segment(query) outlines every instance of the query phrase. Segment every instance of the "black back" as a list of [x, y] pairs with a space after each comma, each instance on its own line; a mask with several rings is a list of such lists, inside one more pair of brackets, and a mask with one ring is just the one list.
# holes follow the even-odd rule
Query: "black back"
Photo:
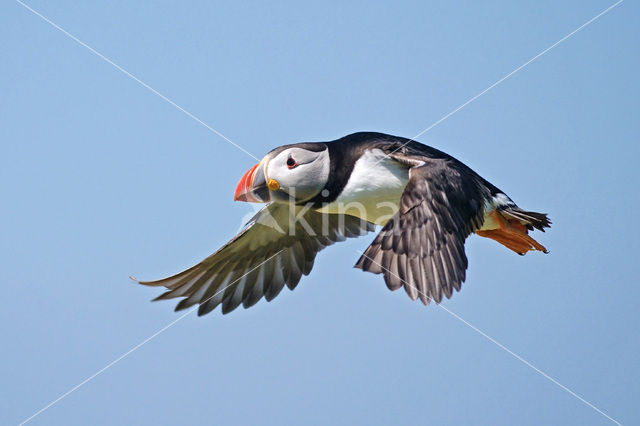
[[478, 175], [471, 169], [455, 158], [439, 150], [410, 139], [376, 132], [357, 132], [333, 141], [321, 143], [313, 143], [294, 144], [306, 148], [313, 144], [316, 150], [319, 146], [325, 146], [329, 149], [330, 163], [329, 179], [322, 192], [307, 202], [313, 203], [314, 207], [319, 207], [326, 203], [330, 203], [338, 197], [346, 185], [357, 161], [367, 150], [379, 149], [388, 154], [397, 153], [419, 158], [445, 159], [450, 165], [471, 178], [470, 180], [483, 184], [492, 195], [501, 191]]

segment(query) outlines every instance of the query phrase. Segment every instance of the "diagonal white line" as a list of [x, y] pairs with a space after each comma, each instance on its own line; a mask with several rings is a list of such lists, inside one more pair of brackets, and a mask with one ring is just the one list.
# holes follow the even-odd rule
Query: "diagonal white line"
[[[441, 304], [436, 304], [441, 308], [455, 318], [511, 355], [559, 387], [585, 404], [611, 421], [621, 426], [621, 423], [611, 417], [591, 403], [546, 373], [536, 367], [528, 361], [505, 346], [481, 330]], [[432, 298], [413, 285], [408, 283], [402, 278], [368, 256], [363, 252], [356, 250], [357, 253], [367, 258], [380, 267], [403, 282], [405, 284], [415, 289], [421, 294], [431, 300], [434, 300]]]
[[19, 425], [23, 425], [28, 422], [75, 391], [114, 365], [133, 352], [178, 322], [198, 308], [197, 306], [196, 306], [178, 318], [156, 332], [120, 356], [109, 363], [105, 366], [70, 389], [26, 419], [22, 421]]
[[396, 152], [410, 142], [413, 141], [444, 121], [459, 111], [503, 82], [533, 62], [590, 24], [623, 2], [625, 0], [619, 0], [589, 20], [536, 55], [518, 67], [495, 82], [488, 87], [465, 102], [426, 128], [403, 144], [392, 152]]
[[73, 35], [49, 19], [20, 0], [14, 0], [19, 4], [70, 38], [96, 55], [156, 95], [197, 122], [245, 153], [250, 156], [259, 161], [259, 159], [248, 151], [228, 138], [220, 132], [204, 122], [199, 118], [179, 105], [131, 73], [126, 70], [116, 63], [96, 50]]
[[[217, 135], [255, 159], [259, 159], [215, 129], [138, 78], [107, 57], [100, 53], [65, 30], [20, 0], [15, 1], [46, 22], [120, 71]], [[615, 3], [591, 19], [526, 62], [431, 125], [415, 136], [410, 141], [422, 135], [474, 101], [534, 61], [623, 2], [625, 0], [620, 0]], [[84, 385], [177, 323], [197, 309], [196, 306], [141, 342], [102, 368], [20, 423], [22, 425], [28, 422]], [[537, 368], [529, 362], [442, 305], [437, 305], [451, 315], [535, 371], [616, 424], [620, 425], [620, 423], [550, 376]], [[248, 274], [280, 253], [279, 251], [229, 285], [212, 295], [208, 300], [231, 286]], [[375, 263], [407, 284], [404, 280], [371, 259]], [[422, 293], [419, 289], [415, 290]]]
[[[185, 313], [147, 338], [142, 341], [124, 353], [84, 380], [73, 387], [20, 423], [19, 426], [23, 425], [42, 413], [93, 379], [150, 341], [180, 321], [199, 308], [196, 306]], [[204, 301], [198, 302], [201, 304], [206, 302], [227, 289], [258, 268], [282, 252], [284, 250], [280, 250], [274, 254], [220, 290]]]
[[453, 312], [444, 306], [440, 304], [438, 306], [463, 323], [514, 357], [562, 389], [588, 406], [616, 424], [620, 425], [622, 424], [608, 415], [588, 401], [543, 371], [539, 369], [522, 357], [509, 349], [499, 342]]

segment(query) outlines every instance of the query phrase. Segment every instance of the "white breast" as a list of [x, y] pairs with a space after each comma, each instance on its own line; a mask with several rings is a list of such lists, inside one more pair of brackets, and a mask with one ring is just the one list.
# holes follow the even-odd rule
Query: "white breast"
[[500, 225], [493, 216], [489, 215], [497, 208], [507, 206], [516, 206], [514, 202], [504, 193], [497, 193], [491, 200], [485, 201], [484, 210], [484, 219], [482, 227], [479, 229], [483, 231], [490, 230], [499, 229]]
[[357, 160], [347, 183], [338, 198], [333, 202], [319, 209], [323, 212], [348, 214], [362, 218], [379, 225], [383, 225], [397, 212], [401, 195], [408, 181], [408, 168], [389, 157], [379, 149], [367, 151]]

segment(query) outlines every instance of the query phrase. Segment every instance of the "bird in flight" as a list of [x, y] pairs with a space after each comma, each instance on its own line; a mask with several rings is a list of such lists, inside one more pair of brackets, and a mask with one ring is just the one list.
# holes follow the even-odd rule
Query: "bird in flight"
[[139, 281], [143, 285], [164, 287], [169, 289], [154, 300], [183, 298], [176, 306], [176, 311], [199, 304], [198, 315], [207, 314], [220, 304], [223, 315], [242, 305], [247, 309], [263, 297], [269, 302], [278, 295], [285, 285], [293, 291], [303, 276], [310, 274], [317, 252], [334, 243], [375, 231], [376, 224], [383, 227], [356, 263], [355, 268], [382, 275], [388, 288], [395, 291], [403, 286], [410, 299], [439, 303], [461, 289], [468, 263], [464, 248], [465, 239], [472, 233], [495, 240], [520, 255], [533, 251], [548, 251], [527, 233], [536, 229], [543, 231], [552, 224], [546, 214], [522, 210], [504, 193], [461, 162], [446, 153], [409, 139], [374, 132], [358, 132], [330, 142], [300, 143], [281, 146], [273, 150], [242, 176], [235, 191], [234, 200], [248, 202], [267, 203], [230, 242], [196, 265], [173, 276], [155, 281]]

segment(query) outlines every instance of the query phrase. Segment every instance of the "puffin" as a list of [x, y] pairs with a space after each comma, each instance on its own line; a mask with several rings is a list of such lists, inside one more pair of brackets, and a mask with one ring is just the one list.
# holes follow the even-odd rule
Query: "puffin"
[[147, 286], [165, 287], [166, 291], [153, 300], [182, 298], [175, 307], [176, 312], [198, 304], [198, 316], [209, 313], [220, 304], [223, 315], [242, 305], [246, 309], [263, 298], [272, 301], [285, 286], [292, 290], [297, 286], [302, 276], [311, 273], [317, 253], [329, 245], [381, 229], [355, 264], [355, 268], [383, 276], [387, 287], [393, 291], [403, 288], [412, 300], [420, 299], [423, 304], [439, 303], [461, 289], [468, 264], [464, 246], [466, 239], [473, 233], [496, 241], [519, 255], [532, 251], [549, 252], [528, 234], [532, 230], [544, 231], [552, 225], [547, 214], [523, 210], [506, 194], [460, 161], [441, 151], [411, 139], [374, 132], [357, 132], [329, 142], [307, 142], [284, 145], [272, 150], [242, 176], [235, 190], [234, 201], [267, 203], [232, 240], [201, 262], [175, 275], [155, 281], [136, 281]]

